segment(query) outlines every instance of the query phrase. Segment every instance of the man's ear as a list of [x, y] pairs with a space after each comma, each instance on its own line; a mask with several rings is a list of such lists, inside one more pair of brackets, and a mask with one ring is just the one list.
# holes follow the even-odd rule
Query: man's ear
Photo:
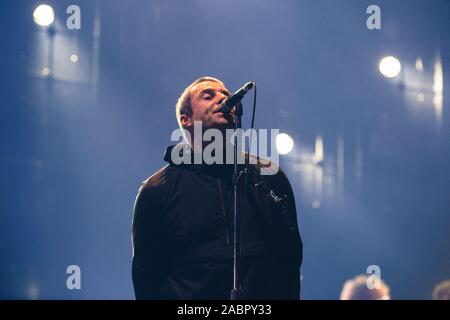
[[186, 129], [192, 126], [191, 117], [187, 115], [183, 114], [181, 114], [180, 117], [180, 122], [182, 127]]

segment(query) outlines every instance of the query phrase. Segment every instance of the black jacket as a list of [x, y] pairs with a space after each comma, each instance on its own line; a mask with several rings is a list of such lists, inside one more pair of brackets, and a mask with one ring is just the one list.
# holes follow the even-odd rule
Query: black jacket
[[[229, 299], [232, 283], [233, 205], [232, 165], [176, 165], [170, 162], [170, 146], [164, 158], [170, 163], [143, 182], [135, 201], [132, 230], [133, 255], [132, 274], [136, 299]], [[298, 229], [294, 196], [288, 180], [281, 169], [274, 175], [261, 175], [260, 170], [264, 165], [259, 162], [248, 166], [246, 195], [242, 194], [241, 214], [242, 224], [242, 249], [241, 280], [244, 299], [298, 299], [300, 288], [300, 267], [302, 260], [302, 243]]]

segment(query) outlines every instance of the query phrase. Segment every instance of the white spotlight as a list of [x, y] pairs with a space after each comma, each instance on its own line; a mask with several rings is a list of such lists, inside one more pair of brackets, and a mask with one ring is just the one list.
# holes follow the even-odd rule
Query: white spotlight
[[321, 205], [320, 201], [318, 200], [314, 200], [312, 203], [312, 207], [315, 209], [319, 209]]
[[39, 289], [38, 285], [34, 282], [31, 282], [26, 289], [26, 293], [29, 299], [34, 300], [38, 299], [39, 297]]
[[40, 5], [34, 10], [33, 14], [33, 18], [35, 23], [41, 26], [49, 26], [54, 20], [54, 12], [51, 6], [47, 5]]
[[416, 98], [418, 102], [424, 102], [425, 98], [424, 94], [423, 93], [419, 93]]
[[48, 67], [44, 67], [41, 72], [43, 74], [41, 75], [47, 76], [49, 75], [51, 71]]
[[78, 55], [76, 54], [72, 54], [70, 57], [70, 61], [74, 63], [76, 63], [78, 60]]
[[423, 62], [421, 58], [417, 58], [415, 64], [416, 69], [419, 71], [423, 71], [424, 67], [423, 66]]
[[277, 135], [276, 140], [276, 147], [279, 154], [284, 155], [288, 154], [293, 149], [294, 143], [292, 137], [285, 133], [281, 133]]
[[383, 76], [387, 78], [391, 78], [395, 77], [400, 73], [401, 69], [401, 65], [400, 61], [396, 58], [392, 56], [390, 56], [383, 58], [380, 62], [379, 66], [379, 70]]

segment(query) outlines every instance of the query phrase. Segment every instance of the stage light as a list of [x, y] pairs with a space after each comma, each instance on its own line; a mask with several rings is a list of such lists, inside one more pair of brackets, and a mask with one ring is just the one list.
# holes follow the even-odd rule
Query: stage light
[[439, 122], [441, 122], [442, 118], [443, 99], [444, 93], [444, 78], [442, 62], [439, 55], [436, 59], [434, 66], [433, 82], [433, 86], [432, 88], [434, 93], [433, 100], [433, 104], [435, 108], [437, 117]]
[[72, 54], [70, 57], [70, 61], [74, 63], [76, 63], [78, 60], [78, 55], [76, 54]]
[[47, 76], [50, 74], [50, 69], [46, 67], [44, 67], [41, 72], [42, 72], [42, 75]]
[[276, 140], [276, 147], [279, 154], [284, 155], [288, 154], [293, 149], [294, 143], [292, 137], [285, 133], [281, 133], [277, 135]]
[[41, 26], [49, 26], [54, 20], [54, 12], [52, 7], [48, 5], [40, 5], [34, 10], [33, 14], [33, 18], [35, 23]]
[[39, 289], [38, 285], [34, 282], [31, 282], [26, 289], [26, 294], [29, 299], [34, 300], [38, 299], [39, 297]]
[[314, 200], [312, 203], [312, 208], [317, 209], [319, 209], [321, 205], [320, 201], [318, 200]]
[[424, 102], [425, 98], [424, 94], [422, 93], [417, 94], [417, 98], [416, 96], [418, 102]]
[[400, 61], [396, 58], [392, 56], [390, 56], [383, 58], [380, 62], [379, 66], [379, 70], [383, 76], [387, 78], [391, 78], [395, 77], [400, 73], [401, 69], [401, 65]]
[[442, 63], [440, 57], [438, 57], [434, 65], [433, 82], [433, 92], [436, 94], [442, 95], [444, 90], [444, 86], [443, 81], [444, 83], [443, 74], [443, 68]]
[[416, 70], [421, 71], [423, 71], [424, 67], [423, 66], [423, 62], [421, 58], [417, 58], [415, 64]]
[[322, 162], [324, 158], [324, 151], [323, 144], [323, 140], [321, 135], [317, 135], [316, 137], [315, 144], [315, 151], [312, 155], [312, 161], [314, 164], [318, 164]]

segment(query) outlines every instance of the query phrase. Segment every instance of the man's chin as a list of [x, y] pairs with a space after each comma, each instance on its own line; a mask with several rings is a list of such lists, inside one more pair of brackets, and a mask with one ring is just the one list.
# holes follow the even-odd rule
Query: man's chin
[[223, 121], [217, 121], [213, 123], [209, 126], [208, 127], [204, 127], [204, 129], [208, 129], [212, 128], [222, 130], [220, 131], [224, 131], [226, 129], [234, 129], [234, 123], [225, 119], [221, 120]]
[[218, 113], [219, 116], [215, 117], [213, 121], [212, 122], [211, 127], [218, 128], [225, 128], [223, 127], [230, 128], [234, 128], [234, 120], [231, 115], [225, 115], [221, 113]]

